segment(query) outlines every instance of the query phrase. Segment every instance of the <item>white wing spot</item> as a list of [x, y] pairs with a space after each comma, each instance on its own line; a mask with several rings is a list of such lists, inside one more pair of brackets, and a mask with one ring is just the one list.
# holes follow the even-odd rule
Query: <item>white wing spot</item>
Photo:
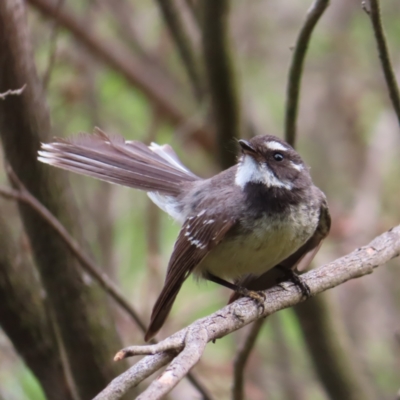
[[200, 249], [204, 249], [206, 246], [206, 245], [201, 243], [200, 241], [193, 238], [194, 237], [189, 237], [190, 243]]
[[197, 217], [200, 217], [205, 214], [206, 210], [202, 210], [198, 215], [197, 213]]
[[210, 220], [206, 220], [202, 223], [205, 225], [210, 224], [216, 221], [213, 219], [208, 219]]

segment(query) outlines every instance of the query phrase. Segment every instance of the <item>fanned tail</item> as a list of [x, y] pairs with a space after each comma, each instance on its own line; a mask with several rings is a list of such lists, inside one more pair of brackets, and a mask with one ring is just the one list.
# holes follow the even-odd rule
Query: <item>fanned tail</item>
[[175, 196], [180, 193], [183, 183], [200, 179], [183, 166], [171, 147], [167, 145], [161, 146], [153, 144], [149, 147], [138, 141], [126, 141], [123, 137], [116, 135], [108, 135], [96, 127], [94, 134], [83, 134], [71, 139], [55, 139], [54, 143], [43, 144], [38, 159], [42, 162], [71, 171], [100, 179], [109, 182], [152, 192], [157, 192], [161, 194]]

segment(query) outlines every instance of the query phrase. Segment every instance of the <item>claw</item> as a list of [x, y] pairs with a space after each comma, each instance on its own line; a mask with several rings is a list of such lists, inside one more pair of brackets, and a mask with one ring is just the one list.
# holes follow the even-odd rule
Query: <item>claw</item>
[[278, 285], [284, 281], [286, 280], [290, 280], [293, 284], [299, 288], [302, 294], [305, 298], [307, 298], [311, 297], [311, 291], [309, 287], [297, 273], [291, 269], [280, 267], [280, 268], [283, 272], [285, 276], [280, 280], [279, 279]]
[[254, 291], [246, 289], [241, 287], [240, 289], [239, 287], [238, 293], [245, 297], [246, 297], [250, 298], [256, 302], [258, 307], [262, 309], [261, 313], [263, 313], [265, 309], [264, 304], [266, 297], [265, 293], [262, 291]]

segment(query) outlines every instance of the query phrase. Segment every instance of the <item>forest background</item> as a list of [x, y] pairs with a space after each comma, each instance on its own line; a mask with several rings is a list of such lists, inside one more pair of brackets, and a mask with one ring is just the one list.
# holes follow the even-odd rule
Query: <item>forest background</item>
[[[236, 138], [268, 133], [291, 139], [311, 170], [313, 180], [327, 195], [332, 216], [332, 231], [314, 261], [314, 267], [334, 260], [371, 241], [376, 236], [399, 223], [400, 211], [400, 165], [399, 104], [390, 96], [379, 58], [369, 9], [376, 1], [338, 0], [312, 3], [323, 11], [311, 36], [302, 72], [298, 118], [288, 109], [288, 98], [296, 98], [296, 93], [287, 91], [295, 44], [312, 2], [283, 0], [219, 1], [149, 1], [4, 0], [0, 6], [0, 122], [4, 166], [8, 163], [28, 190], [55, 215], [90, 258], [109, 276], [145, 323], [164, 280], [165, 270], [179, 227], [153, 205], [145, 194], [39, 165], [34, 158], [40, 142], [94, 130], [95, 125], [109, 133], [119, 133], [127, 139], [171, 144], [183, 161], [196, 174], [207, 178], [235, 162]], [[123, 346], [143, 343], [143, 332], [81, 267], [63, 241], [30, 206], [5, 199], [0, 197], [0, 353], [0, 400], [90, 399], [115, 376], [125, 370], [129, 363], [114, 363], [111, 358]], [[204, 398], [295, 399], [395, 399], [400, 387], [400, 263], [397, 258], [367, 276], [348, 282], [298, 306], [276, 313], [259, 325], [254, 346], [243, 372], [245, 385], [239, 389], [233, 360], [253, 329], [249, 326], [208, 345], [202, 358], [192, 371], [195, 382], [185, 379], [169, 394], [172, 399]], [[182, 289], [170, 317], [158, 337], [163, 338], [224, 306], [230, 291], [213, 284], [199, 284], [189, 278]], [[387, 0], [381, 4], [382, 19], [394, 73], [400, 75], [400, 2]], [[2, 187], [22, 188], [4, 169], [1, 173]], [[153, 380], [156, 374], [139, 386], [139, 393]], [[5, 93], [27, 84], [21, 93]]]

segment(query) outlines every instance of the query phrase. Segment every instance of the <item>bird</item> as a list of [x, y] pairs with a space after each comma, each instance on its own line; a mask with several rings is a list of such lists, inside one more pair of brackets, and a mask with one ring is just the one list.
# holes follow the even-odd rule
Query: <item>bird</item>
[[96, 127], [93, 134], [82, 133], [71, 138], [56, 138], [50, 143], [43, 143], [38, 154], [38, 160], [53, 166], [106, 181], [146, 191], [153, 202], [180, 224], [181, 228], [169, 261], [163, 288], [154, 305], [145, 338], [146, 342], [154, 337], [163, 325], [184, 281], [192, 274], [199, 279], [204, 279], [220, 284], [234, 291], [229, 302], [246, 295], [261, 303], [263, 299], [259, 292], [271, 286], [271, 271], [282, 270], [298, 284], [303, 291], [308, 292], [308, 287], [302, 284], [294, 271], [305, 269], [310, 263], [330, 230], [331, 221], [326, 196], [312, 181], [309, 169], [300, 156], [287, 142], [273, 135], [261, 135], [239, 140], [240, 152], [237, 164], [207, 179], [200, 178], [183, 165], [171, 146], [152, 143], [148, 146], [142, 142], [126, 140], [120, 135], [106, 133]]

